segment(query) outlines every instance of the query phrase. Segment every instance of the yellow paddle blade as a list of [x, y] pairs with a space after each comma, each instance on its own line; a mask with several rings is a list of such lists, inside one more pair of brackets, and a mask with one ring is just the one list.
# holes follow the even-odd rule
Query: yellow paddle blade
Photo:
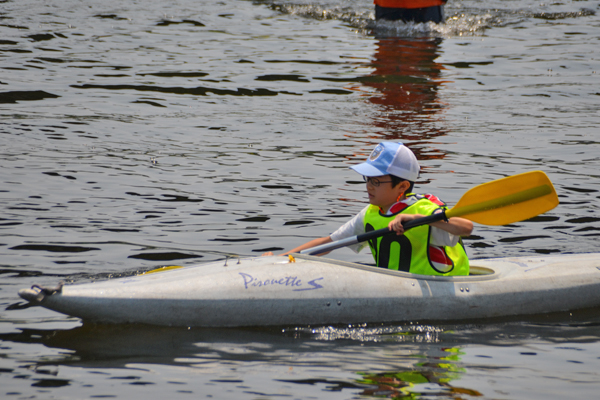
[[477, 186], [466, 192], [455, 206], [446, 212], [446, 217], [462, 217], [484, 225], [504, 225], [528, 219], [555, 208], [559, 203], [556, 192], [551, 182], [545, 173], [541, 171], [533, 171], [500, 179]]

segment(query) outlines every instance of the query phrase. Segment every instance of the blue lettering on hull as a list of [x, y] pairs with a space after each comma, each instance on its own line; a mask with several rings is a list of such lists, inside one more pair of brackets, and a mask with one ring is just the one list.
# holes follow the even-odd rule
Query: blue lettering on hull
[[279, 286], [283, 286], [291, 288], [294, 291], [304, 291], [324, 288], [317, 282], [325, 278], [322, 277], [313, 279], [305, 283], [302, 280], [295, 276], [287, 276], [279, 278], [272, 278], [262, 279], [256, 278], [249, 274], [240, 272], [240, 274], [243, 279], [245, 290], [254, 287]]

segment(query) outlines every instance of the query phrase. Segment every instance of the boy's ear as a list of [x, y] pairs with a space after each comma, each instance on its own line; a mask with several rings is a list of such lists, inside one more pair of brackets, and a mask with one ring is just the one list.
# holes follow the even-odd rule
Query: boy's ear
[[399, 186], [401, 189], [403, 193], [405, 193], [409, 190], [410, 186], [411, 185], [409, 181], [403, 180], [405, 181], [400, 182]]

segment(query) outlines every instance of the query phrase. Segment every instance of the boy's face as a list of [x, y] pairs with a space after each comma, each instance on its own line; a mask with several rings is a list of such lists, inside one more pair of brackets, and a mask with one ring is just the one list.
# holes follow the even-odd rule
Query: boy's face
[[398, 197], [403, 194], [403, 185], [400, 184], [393, 188], [392, 186], [390, 174], [376, 177], [367, 178], [366, 188], [370, 204], [381, 207], [385, 213], [394, 203], [398, 202]]

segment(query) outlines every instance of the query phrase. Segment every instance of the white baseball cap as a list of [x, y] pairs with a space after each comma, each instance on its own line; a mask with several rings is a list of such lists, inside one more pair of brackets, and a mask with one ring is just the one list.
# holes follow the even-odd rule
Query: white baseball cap
[[413, 152], [401, 143], [393, 142], [380, 142], [371, 153], [366, 162], [350, 167], [355, 171], [364, 176], [373, 177], [390, 174], [415, 183], [419, 176], [420, 167], [416, 158]]

